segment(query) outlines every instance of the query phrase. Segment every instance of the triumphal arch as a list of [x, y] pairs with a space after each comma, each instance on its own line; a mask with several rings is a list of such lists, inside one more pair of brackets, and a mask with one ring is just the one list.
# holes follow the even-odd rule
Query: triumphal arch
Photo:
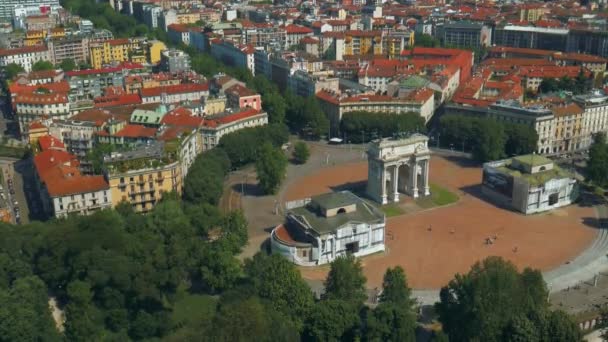
[[420, 195], [426, 196], [430, 194], [428, 178], [429, 172], [430, 151], [428, 147], [428, 137], [421, 134], [414, 134], [407, 137], [398, 137], [376, 140], [371, 143], [367, 152], [368, 156], [368, 174], [367, 193], [369, 197], [382, 204], [399, 201], [399, 194], [404, 193], [416, 198]]

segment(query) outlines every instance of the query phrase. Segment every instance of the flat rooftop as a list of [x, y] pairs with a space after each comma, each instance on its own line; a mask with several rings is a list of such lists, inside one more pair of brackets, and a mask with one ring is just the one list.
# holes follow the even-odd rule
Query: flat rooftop
[[523, 179], [533, 186], [539, 186], [544, 184], [548, 181], [552, 179], [569, 178], [573, 178], [572, 174], [562, 169], [555, 164], [552, 169], [544, 171], [540, 171], [533, 174], [528, 173], [524, 173], [517, 169], [511, 168], [511, 160], [507, 160], [506, 163], [496, 168], [499, 171], [509, 175], [515, 178], [519, 178]]
[[[310, 225], [312, 229], [320, 235], [333, 232], [350, 222], [367, 223], [379, 222], [384, 220], [384, 214], [380, 211], [371, 203], [347, 191], [342, 192], [325, 194], [311, 198], [311, 202], [305, 206], [292, 209], [290, 212], [295, 215], [302, 217]], [[332, 208], [354, 204], [356, 204], [356, 210], [349, 213], [343, 213], [330, 217], [325, 217], [314, 205], [328, 205]]]
[[533, 167], [545, 165], [549, 164], [553, 164], [553, 161], [543, 156], [539, 155], [530, 154], [528, 155], [524, 155], [513, 157], [513, 159], [519, 162], [519, 163], [529, 165]]

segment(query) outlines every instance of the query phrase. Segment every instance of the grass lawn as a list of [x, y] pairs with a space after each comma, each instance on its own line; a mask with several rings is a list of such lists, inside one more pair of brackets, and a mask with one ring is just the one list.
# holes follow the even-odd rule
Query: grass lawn
[[381, 207], [381, 209], [385, 214], [387, 217], [398, 216], [404, 214], [404, 212], [398, 205], [394, 204], [389, 204]]
[[212, 319], [214, 315], [218, 299], [212, 296], [183, 293], [178, 300], [174, 303], [171, 318], [172, 326], [177, 327], [185, 326], [199, 322]]
[[430, 208], [440, 206], [444, 206], [449, 204], [454, 203], [459, 200], [458, 195], [434, 183], [430, 183], [430, 189], [431, 195], [426, 197], [420, 198], [416, 200], [417, 205], [423, 208]]

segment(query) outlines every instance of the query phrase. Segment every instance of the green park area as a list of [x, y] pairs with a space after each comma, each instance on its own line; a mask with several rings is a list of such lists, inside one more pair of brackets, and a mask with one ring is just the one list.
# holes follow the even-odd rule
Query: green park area
[[422, 208], [426, 209], [436, 207], [448, 205], [456, 202], [459, 200], [459, 196], [445, 188], [433, 183], [430, 183], [430, 190], [431, 194], [430, 196], [422, 197], [416, 200], [416, 204]]

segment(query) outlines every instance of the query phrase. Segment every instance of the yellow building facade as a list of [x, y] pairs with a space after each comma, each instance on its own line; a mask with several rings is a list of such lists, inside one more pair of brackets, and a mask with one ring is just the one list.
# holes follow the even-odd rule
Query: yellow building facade
[[382, 36], [380, 32], [368, 31], [356, 31], [354, 32], [350, 31], [346, 33], [344, 43], [344, 55], [366, 55], [370, 54], [379, 55], [383, 54], [382, 43]]
[[196, 13], [185, 12], [181, 13], [177, 13], [176, 15], [177, 23], [180, 24], [185, 24], [185, 25], [189, 24], [193, 24], [200, 20], [201, 16], [200, 17], [200, 13]]
[[151, 42], [150, 42], [148, 50], [149, 54], [149, 62], [152, 64], [156, 64], [160, 62], [161, 58], [161, 52], [167, 49], [166, 45], [161, 41], [155, 40]]
[[135, 212], [147, 212], [153, 209], [156, 203], [162, 198], [163, 194], [174, 191], [181, 196], [182, 188], [182, 182], [181, 165], [179, 161], [161, 166], [128, 170], [128, 171], [112, 173], [108, 175], [108, 180], [112, 197], [112, 204], [115, 208], [119, 203], [124, 202], [131, 204]]
[[25, 36], [24, 43], [25, 46], [31, 46], [38, 45], [42, 44], [47, 37], [54, 39], [60, 39], [66, 36], [65, 30], [62, 28], [56, 28], [49, 30], [33, 30], [27, 31]]
[[108, 40], [91, 46], [90, 49], [91, 66], [96, 69], [100, 68], [105, 64], [113, 62], [122, 62], [129, 61], [130, 59], [129, 53], [134, 50], [140, 50], [140, 44], [139, 40], [133, 39], [114, 39], [112, 40]]

